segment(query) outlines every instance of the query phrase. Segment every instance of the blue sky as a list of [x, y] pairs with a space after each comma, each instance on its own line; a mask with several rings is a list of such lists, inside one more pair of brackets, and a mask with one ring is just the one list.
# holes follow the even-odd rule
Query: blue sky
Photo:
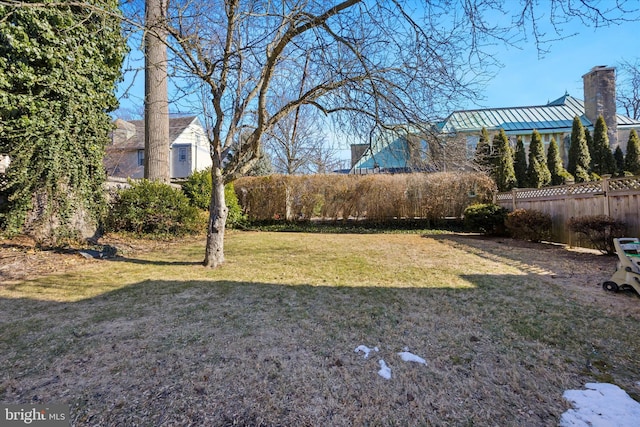
[[[623, 60], [633, 60], [640, 57], [640, 21], [619, 25], [594, 29], [574, 25], [566, 28], [567, 32], [576, 31], [580, 33], [569, 38], [551, 43], [544, 47], [550, 51], [539, 58], [535, 44], [531, 42], [522, 44], [520, 49], [512, 47], [502, 47], [496, 50], [496, 57], [504, 66], [489, 83], [484, 91], [485, 99], [481, 106], [492, 107], [502, 107], [540, 105], [564, 95], [565, 91], [576, 98], [583, 99], [582, 76], [594, 66], [600, 65], [615, 66]], [[473, 108], [471, 102], [468, 107]]]
[[[494, 58], [504, 66], [496, 69], [494, 78], [489, 81], [482, 92], [483, 99], [466, 101], [460, 108], [467, 109], [490, 107], [504, 107], [542, 105], [563, 95], [567, 92], [576, 98], [583, 99], [582, 76], [595, 66], [600, 65], [615, 66], [624, 60], [632, 61], [640, 57], [640, 20], [623, 24], [597, 28], [584, 26], [578, 22], [573, 22], [562, 27], [564, 34], [576, 34], [568, 38], [545, 44], [544, 49], [549, 51], [540, 55], [531, 37], [528, 41], [519, 43], [518, 47], [501, 45], [494, 47]], [[132, 90], [128, 98], [121, 98], [121, 108], [133, 115], [141, 115], [144, 95], [144, 75], [139, 71]], [[347, 147], [341, 147], [340, 157], [348, 158], [350, 152]], [[138, 58], [137, 65], [142, 66], [140, 51], [133, 51], [133, 56]], [[131, 72], [128, 79], [121, 85], [121, 91], [131, 83]], [[546, 37], [555, 38], [549, 30]], [[177, 112], [176, 108], [172, 107], [171, 112]], [[603, 0], [604, 4], [613, 0]]]
[[[463, 106], [466, 108], [540, 105], [563, 95], [566, 91], [573, 96], [582, 99], [582, 75], [588, 72], [593, 66], [600, 65], [614, 66], [624, 59], [632, 60], [640, 57], [640, 22], [630, 22], [624, 24], [598, 28], [589, 28], [576, 23], [562, 27], [566, 34], [578, 33], [574, 36], [544, 45], [549, 52], [539, 56], [537, 48], [531, 39], [517, 46], [496, 46], [494, 57], [503, 65], [483, 91], [484, 99], [477, 102], [469, 101]], [[128, 98], [121, 98], [122, 108], [136, 109], [142, 106], [144, 77], [141, 71], [137, 76], [135, 85]], [[130, 79], [121, 85], [121, 89], [130, 83]], [[140, 58], [139, 52], [131, 52], [135, 56]]]

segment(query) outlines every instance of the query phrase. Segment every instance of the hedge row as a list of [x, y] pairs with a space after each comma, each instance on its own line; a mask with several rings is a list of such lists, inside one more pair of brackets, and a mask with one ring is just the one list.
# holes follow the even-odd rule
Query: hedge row
[[417, 218], [435, 220], [447, 217], [461, 217], [466, 207], [471, 204], [491, 201], [495, 185], [487, 175], [480, 173], [443, 173], [425, 174], [367, 175], [316, 175], [294, 176], [274, 175], [263, 177], [244, 177], [234, 183], [239, 202], [250, 221], [278, 220], [303, 221], [315, 218], [325, 220], [335, 220], [356, 219], [374, 221], [387, 221], [395, 219]]

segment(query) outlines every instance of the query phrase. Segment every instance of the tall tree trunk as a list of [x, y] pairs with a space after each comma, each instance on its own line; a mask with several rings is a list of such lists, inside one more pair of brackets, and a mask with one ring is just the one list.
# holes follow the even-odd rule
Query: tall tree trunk
[[168, 94], [167, 79], [167, 61], [166, 32], [163, 28], [166, 9], [166, 0], [146, 0], [145, 5], [146, 20], [145, 43], [145, 142], [144, 177], [148, 179], [166, 182], [170, 182], [170, 166], [169, 161], [170, 155]]
[[224, 234], [228, 211], [226, 204], [224, 190], [225, 187], [222, 173], [222, 169], [214, 164], [211, 171], [212, 177], [212, 195], [209, 210], [209, 217], [205, 258], [203, 265], [207, 267], [215, 268], [224, 263]]

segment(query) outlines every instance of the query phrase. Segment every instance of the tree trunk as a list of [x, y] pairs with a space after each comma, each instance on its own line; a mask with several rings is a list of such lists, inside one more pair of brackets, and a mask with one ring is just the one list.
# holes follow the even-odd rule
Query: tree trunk
[[216, 268], [224, 263], [224, 234], [228, 211], [226, 204], [224, 190], [224, 182], [222, 174], [222, 170], [218, 167], [212, 167], [212, 195], [209, 210], [209, 217], [205, 257], [203, 265], [212, 268]]
[[150, 180], [169, 182], [170, 178], [169, 149], [170, 145], [169, 136], [169, 120], [167, 74], [167, 59], [166, 32], [163, 28], [163, 21], [166, 9], [166, 0], [146, 0], [145, 5], [146, 16], [145, 49], [145, 140], [144, 177]]

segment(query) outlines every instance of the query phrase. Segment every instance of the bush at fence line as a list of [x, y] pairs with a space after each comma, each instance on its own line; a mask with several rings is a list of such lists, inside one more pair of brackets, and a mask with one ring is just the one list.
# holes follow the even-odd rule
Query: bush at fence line
[[615, 254], [615, 248], [612, 242], [614, 238], [624, 237], [626, 226], [624, 222], [616, 220], [608, 216], [602, 215], [595, 215], [593, 216], [585, 216], [574, 218], [573, 216], [568, 222], [568, 226], [571, 231], [582, 235], [588, 239], [595, 248], [606, 254]]
[[517, 209], [512, 212], [508, 213], [505, 221], [505, 225], [511, 236], [516, 239], [527, 240], [538, 242], [549, 239], [551, 235], [552, 220], [549, 214], [533, 210]]
[[243, 210], [251, 221], [286, 219], [298, 221], [314, 218], [333, 220], [343, 220], [351, 218], [373, 221], [385, 221], [404, 218], [418, 218], [436, 220], [446, 217], [460, 217], [467, 206], [472, 202], [485, 202], [490, 200], [495, 185], [489, 177], [481, 173], [423, 173], [389, 175], [385, 174], [367, 175], [324, 175], [249, 177], [241, 178], [235, 182], [236, 191]]
[[467, 207], [464, 211], [464, 223], [466, 228], [470, 231], [480, 232], [491, 235], [501, 235], [505, 234], [505, 225], [504, 225], [507, 214], [507, 209], [497, 205], [488, 203], [490, 204], [474, 204]]
[[[182, 190], [190, 201], [191, 205], [203, 210], [209, 210], [209, 206], [211, 201], [212, 185], [211, 168], [193, 172], [182, 186]], [[227, 228], [234, 228], [242, 225], [246, 218], [242, 211], [237, 198], [233, 183], [225, 184], [225, 200], [228, 210], [228, 215], [226, 225]]]

